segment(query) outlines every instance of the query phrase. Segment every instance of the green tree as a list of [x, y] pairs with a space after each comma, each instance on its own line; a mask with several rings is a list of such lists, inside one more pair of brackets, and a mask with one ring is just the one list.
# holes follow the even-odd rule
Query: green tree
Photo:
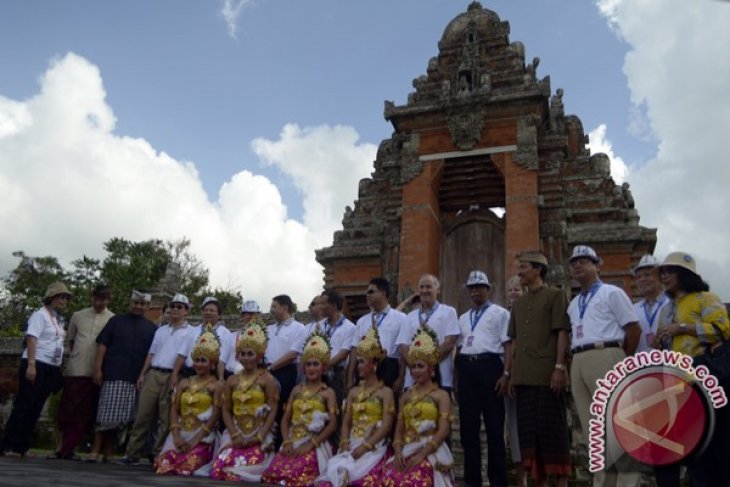
[[190, 299], [194, 309], [198, 309], [207, 293], [207, 287], [209, 283], [209, 271], [192, 252], [190, 248], [191, 243], [189, 239], [183, 238], [179, 240], [166, 242], [166, 248], [171, 258], [168, 268], [168, 276], [170, 280], [168, 284], [173, 292], [179, 292], [184, 294]]
[[47, 286], [55, 281], [66, 281], [68, 276], [56, 258], [51, 256], [35, 257], [26, 255], [23, 251], [15, 251], [12, 255], [20, 259], [18, 265], [2, 281], [3, 292], [0, 298], [0, 327], [6, 329], [6, 333], [12, 334], [16, 331], [25, 331], [27, 320], [33, 311], [41, 306]]
[[122, 313], [127, 310], [130, 296], [133, 289], [150, 291], [155, 288], [164, 276], [171, 258], [164, 242], [158, 239], [153, 239], [140, 242], [133, 242], [123, 238], [115, 237], [102, 244], [108, 255], [104, 259], [101, 264], [101, 279], [112, 287], [113, 295], [109, 308], [116, 313]]

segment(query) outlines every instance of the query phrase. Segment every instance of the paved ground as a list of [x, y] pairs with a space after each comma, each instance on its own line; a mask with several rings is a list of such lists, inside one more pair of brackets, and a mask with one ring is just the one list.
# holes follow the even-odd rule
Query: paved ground
[[190, 478], [174, 476], [153, 475], [150, 465], [131, 467], [120, 466], [113, 464], [91, 464], [78, 461], [48, 460], [41, 457], [11, 458], [0, 457], [0, 487], [93, 487], [160, 486], [227, 486], [232, 484], [199, 477]]

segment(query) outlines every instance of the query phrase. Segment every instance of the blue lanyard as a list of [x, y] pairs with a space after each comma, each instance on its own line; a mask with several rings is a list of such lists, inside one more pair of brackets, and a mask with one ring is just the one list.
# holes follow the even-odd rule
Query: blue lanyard
[[662, 297], [656, 302], [654, 310], [650, 315], [649, 310], [652, 308], [648, 308], [646, 300], [644, 300], [643, 305], [644, 313], [650, 330], [653, 329], [653, 325], [657, 316], [658, 312], [666, 300], [666, 295], [662, 295]]
[[489, 307], [491, 303], [487, 302], [486, 304], [479, 308], [476, 312], [476, 317], [474, 310], [470, 310], [471, 330], [473, 332], [477, 325], [483, 314]]
[[328, 327], [327, 329], [327, 324], [329, 324], [329, 320], [327, 319], [325, 323], [325, 325], [326, 333], [328, 338], [331, 338], [334, 333], [339, 326], [343, 323], [345, 318], [343, 314], [338, 321], [333, 325]]
[[579, 307], [579, 316], [582, 321], [584, 316], [590, 302], [597, 292], [603, 283], [599, 280], [591, 286], [591, 288], [585, 293], [580, 293], [578, 303]]
[[420, 326], [423, 327], [427, 324], [430, 318], [438, 308], [440, 304], [440, 303], [437, 302], [426, 316], [424, 320], [423, 315], [421, 311], [419, 309], [419, 316]]
[[374, 328], [379, 329], [379, 328], [384, 320], [388, 313], [387, 310], [384, 314], [383, 312], [382, 315], [378, 321], [376, 323], [376, 313], [372, 313], [372, 322], [374, 326]]

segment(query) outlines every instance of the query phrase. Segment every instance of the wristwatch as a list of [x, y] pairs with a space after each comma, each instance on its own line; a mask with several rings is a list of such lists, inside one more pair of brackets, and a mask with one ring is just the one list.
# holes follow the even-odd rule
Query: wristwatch
[[562, 371], [566, 371], [566, 366], [565, 364], [557, 363], [555, 365], [555, 369], [558, 370]]
[[686, 333], [687, 329], [687, 324], [685, 323], [679, 323], [678, 326], [680, 332], [682, 333]]

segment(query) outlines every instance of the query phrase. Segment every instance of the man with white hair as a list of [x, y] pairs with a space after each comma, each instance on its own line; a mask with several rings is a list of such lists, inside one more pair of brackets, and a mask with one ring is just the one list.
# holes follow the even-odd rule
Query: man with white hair
[[633, 271], [634, 280], [639, 294], [644, 298], [634, 304], [635, 309], [642, 331], [641, 338], [636, 352], [648, 351], [655, 347], [654, 343], [661, 310], [670, 302], [659, 279], [658, 270], [659, 262], [654, 256], [647, 254], [642, 256], [638, 264]]
[[[439, 342], [440, 362], [439, 366], [440, 380], [440, 387], [451, 393], [453, 389], [454, 368], [453, 353], [457, 338], [461, 335], [456, 309], [437, 301], [440, 290], [440, 284], [437, 278], [431, 274], [424, 274], [418, 281], [418, 296], [420, 300], [420, 306], [409, 313], [396, 341], [400, 348], [402, 356], [406, 359], [409, 347], [413, 337], [419, 329], [427, 326], [432, 329], [437, 335]], [[405, 380], [404, 389], [409, 388], [414, 382], [408, 370]]]

